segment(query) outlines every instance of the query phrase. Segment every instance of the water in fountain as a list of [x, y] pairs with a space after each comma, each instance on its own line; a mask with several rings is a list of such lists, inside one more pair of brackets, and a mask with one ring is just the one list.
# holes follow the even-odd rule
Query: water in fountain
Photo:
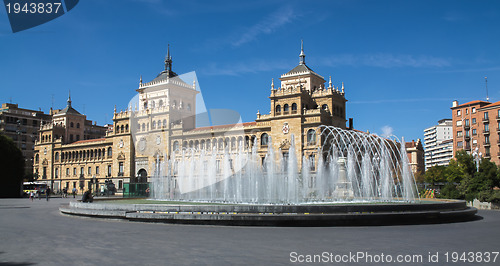
[[157, 156], [155, 176], [153, 180], [153, 194], [155, 199], [181, 200], [216, 202], [269, 204], [292, 204], [355, 201], [414, 201], [417, 194], [413, 176], [410, 170], [404, 142], [398, 142], [361, 132], [324, 126], [317, 128], [321, 135], [321, 145], [314, 157], [303, 156], [299, 161], [297, 154], [295, 137], [291, 135], [289, 148], [275, 149], [270, 139], [264, 157], [261, 153], [264, 149], [248, 143], [223, 147], [214, 146], [210, 149], [185, 149], [173, 151], [168, 162]]

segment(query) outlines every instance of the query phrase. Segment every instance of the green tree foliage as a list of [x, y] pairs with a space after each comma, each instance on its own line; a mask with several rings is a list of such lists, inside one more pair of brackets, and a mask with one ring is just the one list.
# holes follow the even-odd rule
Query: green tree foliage
[[424, 176], [424, 180], [425, 182], [433, 184], [433, 186], [437, 183], [444, 182], [446, 181], [446, 177], [445, 172], [446, 174], [447, 167], [443, 166], [435, 166], [430, 168], [425, 172]]
[[498, 186], [500, 181], [499, 176], [498, 168], [495, 164], [490, 161], [486, 159], [482, 159], [479, 167], [479, 171], [473, 174], [473, 176], [466, 176], [462, 181], [458, 187], [458, 189], [467, 201], [471, 201], [476, 198], [482, 201], [489, 200], [489, 198], [493, 192], [493, 188]]
[[21, 189], [22, 181], [24, 174], [24, 168], [25, 162], [21, 151], [15, 144], [11, 139], [0, 133], [0, 169], [2, 169], [2, 186], [0, 186], [0, 197], [19, 197]]

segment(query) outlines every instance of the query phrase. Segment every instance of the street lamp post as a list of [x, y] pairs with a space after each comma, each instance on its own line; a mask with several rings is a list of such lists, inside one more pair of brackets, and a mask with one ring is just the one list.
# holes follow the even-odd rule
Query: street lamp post
[[481, 156], [482, 158], [482, 153], [480, 152], [478, 152], [478, 148], [476, 146], [476, 148], [472, 154], [476, 165], [476, 170], [478, 173], [479, 169], [479, 163]]

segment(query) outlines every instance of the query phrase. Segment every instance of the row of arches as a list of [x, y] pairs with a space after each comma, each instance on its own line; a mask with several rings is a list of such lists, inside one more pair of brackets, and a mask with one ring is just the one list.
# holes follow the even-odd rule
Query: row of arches
[[127, 124], [125, 125], [121, 125], [120, 127], [118, 124], [115, 130], [115, 133], [124, 133], [129, 132], [129, 125]]
[[186, 149], [205, 150], [210, 151], [214, 149], [222, 150], [227, 149], [231, 150], [235, 150], [240, 148], [240, 143], [244, 144], [243, 145], [243, 149], [251, 148], [254, 144], [256, 139], [256, 135], [249, 136], [239, 136], [238, 138], [234, 137], [229, 138], [229, 137], [224, 138], [195, 140], [185, 141], [182, 142], [182, 148], [179, 140], [173, 142], [172, 150], [174, 151], [182, 149]]
[[107, 147], [109, 148], [90, 149], [77, 151], [59, 152], [55, 152], [54, 155], [54, 160], [57, 161], [61, 160], [62, 161], [68, 161], [89, 160], [102, 159], [107, 158], [111, 158], [112, 156], [112, 147]]
[[[176, 140], [173, 142], [172, 151], [178, 151], [176, 150], [186, 149], [205, 150], [210, 151], [214, 149], [222, 150], [227, 149], [231, 150], [235, 150], [240, 148], [240, 143], [244, 144], [243, 145], [243, 149], [247, 149], [253, 147], [257, 139], [257, 135], [253, 135], [249, 136], [245, 136], [243, 140], [243, 136], [228, 138], [230, 137], [214, 139], [198, 140], [183, 141], [181, 146], [180, 142]], [[316, 129], [309, 129], [306, 134], [306, 145], [316, 145], [317, 139]], [[260, 136], [260, 145], [264, 147], [268, 146], [270, 142], [270, 138], [268, 133], [262, 133]]]
[[283, 110], [283, 114], [288, 114], [290, 111], [291, 108], [291, 113], [296, 113], [297, 111], [297, 105], [296, 103], [292, 103], [291, 107], [289, 104], [284, 104], [283, 107], [279, 104], [277, 106], [276, 104], [275, 111], [278, 116]]
[[[167, 125], [167, 120], [165, 119], [161, 120], [156, 120], [158, 121], [153, 120], [151, 124], [151, 130], [160, 129], [165, 128]], [[147, 123], [138, 123], [137, 126], [137, 131], [140, 132], [145, 132], [150, 130], [150, 126], [149, 122]]]

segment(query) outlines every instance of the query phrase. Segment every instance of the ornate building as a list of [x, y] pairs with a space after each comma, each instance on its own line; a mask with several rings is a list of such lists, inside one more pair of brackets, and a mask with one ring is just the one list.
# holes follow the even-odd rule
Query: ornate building
[[204, 127], [196, 127], [196, 122], [200, 115], [196, 113], [196, 83], [188, 84], [172, 70], [172, 60], [169, 50], [165, 60], [165, 68], [156, 78], [143, 84], [141, 76], [137, 97], [132, 101], [126, 111], [114, 112], [113, 125], [107, 128], [94, 125], [72, 107], [70, 98], [67, 107], [52, 114], [52, 122], [42, 127], [39, 134], [40, 141], [36, 142], [34, 170], [56, 190], [63, 188], [74, 188], [81, 189], [104, 183], [105, 179], [113, 181], [119, 190], [128, 182], [147, 183], [156, 170], [159, 161], [169, 157], [175, 151], [190, 147], [198, 151], [218, 149], [234, 152], [238, 149], [247, 149], [256, 146], [258, 152], [263, 159], [270, 145], [276, 150], [280, 150], [285, 158], [288, 154], [293, 135], [298, 159], [307, 156], [314, 167], [321, 142], [318, 126], [325, 125], [346, 128], [346, 103], [344, 85], [339, 88], [332, 85], [331, 76], [327, 85], [325, 78], [313, 71], [306, 63], [303, 48], [301, 48], [298, 65], [280, 77], [280, 85], [275, 87], [273, 79], [271, 83], [270, 96], [270, 114], [258, 114], [254, 122]]

